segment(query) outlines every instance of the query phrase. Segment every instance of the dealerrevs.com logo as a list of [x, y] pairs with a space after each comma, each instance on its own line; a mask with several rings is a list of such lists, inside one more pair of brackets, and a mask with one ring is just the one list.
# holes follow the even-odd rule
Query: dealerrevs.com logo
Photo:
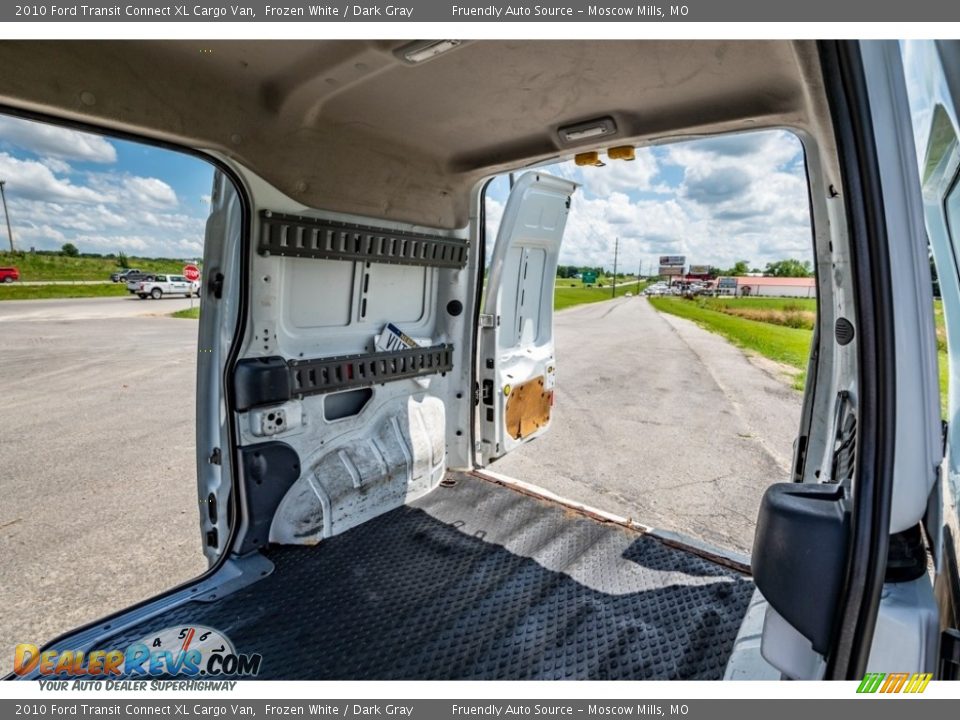
[[190, 678], [228, 676], [254, 677], [259, 673], [262, 660], [261, 654], [239, 654], [226, 635], [212, 628], [197, 625], [170, 627], [149, 635], [123, 648], [88, 651], [46, 649], [42, 651], [34, 644], [17, 644], [14, 653], [14, 672], [21, 677], [37, 673], [44, 677], [72, 678], [149, 677], [186, 677]]

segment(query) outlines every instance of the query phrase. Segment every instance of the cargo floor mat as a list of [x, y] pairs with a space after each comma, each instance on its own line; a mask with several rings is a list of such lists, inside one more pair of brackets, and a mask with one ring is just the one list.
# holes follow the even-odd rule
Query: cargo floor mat
[[264, 551], [276, 568], [268, 577], [214, 602], [188, 602], [123, 633], [102, 646], [119, 647], [166, 627], [202, 625], [224, 632], [240, 653], [262, 653], [261, 678], [288, 679], [720, 679], [753, 590], [749, 577], [625, 528], [592, 519], [488, 481], [460, 474], [449, 474], [455, 485], [440, 488], [422, 499], [312, 547], [274, 547]]

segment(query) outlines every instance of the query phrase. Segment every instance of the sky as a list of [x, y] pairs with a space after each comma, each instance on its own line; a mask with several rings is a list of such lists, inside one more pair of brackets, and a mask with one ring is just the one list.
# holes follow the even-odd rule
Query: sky
[[[644, 274], [653, 274], [660, 255], [685, 255], [687, 264], [701, 264], [729, 268], [738, 260], [748, 260], [750, 267], [763, 269], [766, 263], [788, 258], [812, 261], [812, 242], [803, 151], [797, 137], [785, 131], [765, 131], [715, 137], [636, 150], [636, 160], [628, 162], [605, 159], [605, 167], [577, 167], [571, 162], [543, 167], [544, 171], [582, 184], [574, 194], [559, 261], [564, 265], [613, 267], [615, 238], [620, 238], [618, 270], [633, 274], [643, 265]], [[487, 190], [488, 254], [506, 203], [509, 186], [507, 178], [497, 178]]]
[[[213, 178], [213, 166], [193, 157], [146, 145], [117, 140], [18, 118], [0, 116], [0, 179], [6, 180], [6, 194], [15, 243], [18, 250], [53, 250], [70, 241], [83, 252], [114, 253], [151, 257], [196, 258], [202, 256], [203, 236]], [[0, 248], [8, 248], [5, 224], [0, 224]]]
[[[652, 272], [660, 254], [685, 255], [688, 264], [707, 264], [725, 268], [742, 259], [761, 269], [769, 262], [787, 258], [811, 260], [812, 246], [802, 148], [797, 138], [786, 131], [766, 131], [724, 136], [639, 149], [633, 162], [607, 160], [606, 167], [576, 167], [571, 161], [541, 169], [582, 184], [574, 195], [560, 259], [561, 264], [613, 267], [614, 239], [620, 237], [619, 263], [624, 272]], [[0, 179], [7, 180], [6, 193], [17, 249], [57, 249], [69, 241], [83, 252], [118, 253], [151, 257], [194, 258], [200, 256], [214, 168], [197, 158], [166, 150], [17, 118], [0, 116]], [[494, 180], [487, 192], [488, 233], [494, 237], [509, 193], [506, 177]], [[1, 247], [6, 247], [6, 227], [0, 223]]]

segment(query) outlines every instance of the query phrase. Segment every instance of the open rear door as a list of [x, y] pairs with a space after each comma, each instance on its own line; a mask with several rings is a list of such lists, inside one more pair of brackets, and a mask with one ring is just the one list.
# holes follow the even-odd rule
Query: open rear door
[[499, 230], [490, 266], [480, 322], [479, 355], [480, 400], [479, 409], [479, 462], [485, 465], [546, 432], [550, 425], [556, 379], [556, 365], [553, 334], [553, 298], [557, 261], [570, 207], [570, 198], [577, 187], [577, 183], [533, 171], [523, 175], [511, 191]]

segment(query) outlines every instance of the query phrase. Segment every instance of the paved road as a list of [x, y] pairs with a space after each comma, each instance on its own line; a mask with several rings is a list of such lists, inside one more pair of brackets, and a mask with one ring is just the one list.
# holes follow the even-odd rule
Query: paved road
[[[191, 298], [169, 297], [158, 300], [142, 300], [135, 296], [130, 296], [74, 299], [12, 300], [0, 302], [0, 322], [28, 322], [42, 320], [48, 321], [99, 320], [152, 316], [164, 317], [173, 312], [191, 307]], [[198, 299], [193, 299], [194, 307], [199, 303]]]
[[579, 306], [555, 315], [558, 377], [554, 424], [549, 434], [493, 464], [491, 470], [545, 487], [554, 493], [649, 525], [694, 536], [740, 552], [750, 552], [759, 498], [770, 483], [789, 479], [790, 457], [801, 410], [801, 396], [771, 370], [762, 368], [724, 340], [685, 320], [656, 312], [643, 297]]
[[166, 312], [190, 305], [188, 300], [139, 301], [121, 297], [78, 300], [7, 301], [0, 303], [0, 479], [3, 497], [0, 503], [0, 676], [12, 669], [13, 644], [39, 641], [187, 580], [206, 568], [200, 549], [195, 483], [194, 412], [196, 321], [140, 314]]
[[85, 281], [79, 280], [70, 280], [54, 281], [50, 280], [42, 281], [17, 281], [17, 285], [33, 286], [56, 285], [90, 285], [113, 284], [113, 281], [109, 280], [89, 280]]

